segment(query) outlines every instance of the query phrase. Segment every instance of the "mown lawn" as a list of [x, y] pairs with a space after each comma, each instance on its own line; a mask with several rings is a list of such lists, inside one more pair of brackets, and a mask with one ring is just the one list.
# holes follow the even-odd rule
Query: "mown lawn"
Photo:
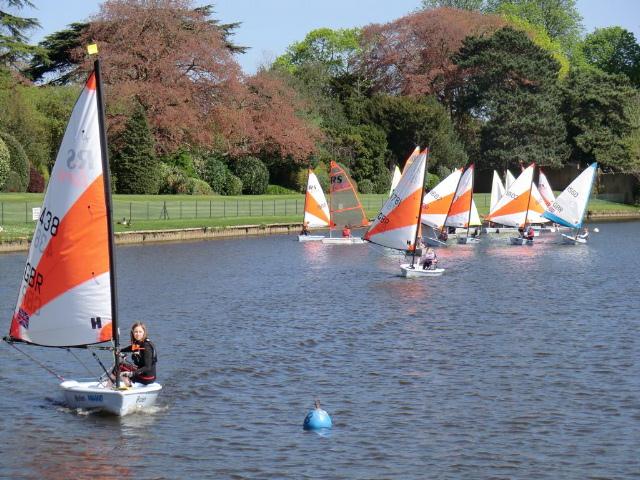
[[[288, 195], [235, 196], [147, 195], [114, 195], [114, 215], [116, 232], [136, 230], [164, 230], [184, 228], [219, 227], [238, 225], [256, 225], [278, 223], [300, 223], [304, 206], [304, 195]], [[43, 195], [28, 193], [0, 193], [0, 225], [4, 229], [0, 234], [0, 241], [7, 241], [20, 238], [31, 238], [36, 224], [32, 219], [32, 208], [41, 206]], [[594, 213], [640, 213], [640, 209], [636, 206], [622, 204], [593, 198], [587, 208]], [[360, 196], [368, 218], [372, 218], [377, 214], [386, 198], [386, 195], [369, 194]], [[487, 215], [489, 208], [490, 194], [474, 194], [475, 202], [481, 215]]]

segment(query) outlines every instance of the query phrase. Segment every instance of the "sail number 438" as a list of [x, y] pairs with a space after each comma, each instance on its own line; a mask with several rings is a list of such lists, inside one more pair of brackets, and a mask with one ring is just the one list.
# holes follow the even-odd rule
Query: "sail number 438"
[[58, 217], [53, 215], [51, 211], [44, 207], [41, 213], [39, 220], [45, 231], [50, 233], [52, 237], [57, 235], [58, 228], [60, 221]]

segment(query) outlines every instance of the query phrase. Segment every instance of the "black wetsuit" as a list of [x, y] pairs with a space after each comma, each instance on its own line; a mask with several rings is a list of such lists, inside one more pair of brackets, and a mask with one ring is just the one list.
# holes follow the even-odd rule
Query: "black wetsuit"
[[122, 349], [121, 352], [131, 352], [132, 361], [137, 368], [133, 373], [131, 380], [134, 382], [145, 384], [149, 384], [154, 382], [156, 378], [156, 366], [157, 359], [155, 349], [152, 343], [147, 338], [143, 343], [135, 342], [129, 346]]

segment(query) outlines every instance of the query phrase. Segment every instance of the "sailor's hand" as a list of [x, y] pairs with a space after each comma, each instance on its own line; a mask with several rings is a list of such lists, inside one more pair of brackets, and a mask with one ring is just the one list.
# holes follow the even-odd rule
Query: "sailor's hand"
[[129, 371], [125, 371], [127, 372], [123, 372], [122, 375], [124, 377], [129, 377], [129, 378], [133, 376], [133, 372]]

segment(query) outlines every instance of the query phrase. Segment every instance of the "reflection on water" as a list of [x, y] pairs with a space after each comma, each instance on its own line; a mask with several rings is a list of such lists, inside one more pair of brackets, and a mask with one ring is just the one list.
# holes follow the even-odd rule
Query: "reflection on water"
[[[374, 245], [324, 245], [320, 242], [299, 243], [294, 235], [117, 248], [121, 326], [125, 330], [135, 320], [145, 320], [159, 351], [159, 377], [164, 386], [156, 412], [117, 419], [93, 413], [71, 411], [43, 398], [57, 396], [57, 381], [4, 345], [0, 350], [0, 384], [11, 387], [11, 395], [0, 395], [0, 452], [0, 478], [484, 478], [637, 478], [640, 462], [637, 455], [640, 385], [637, 369], [640, 303], [635, 280], [640, 267], [637, 245], [640, 223], [603, 224], [587, 246], [563, 246], [554, 235], [538, 237], [533, 247], [508, 245], [508, 237], [484, 238], [479, 245], [453, 245], [437, 251], [444, 276], [410, 281], [399, 276], [399, 265], [407, 261], [403, 255]], [[0, 255], [0, 318], [10, 319], [25, 255]], [[65, 351], [32, 348], [28, 351], [68, 378], [87, 374]], [[334, 428], [327, 437], [302, 431], [302, 420], [316, 397], [333, 418]], [[77, 354], [93, 368], [98, 369], [84, 351]]]

